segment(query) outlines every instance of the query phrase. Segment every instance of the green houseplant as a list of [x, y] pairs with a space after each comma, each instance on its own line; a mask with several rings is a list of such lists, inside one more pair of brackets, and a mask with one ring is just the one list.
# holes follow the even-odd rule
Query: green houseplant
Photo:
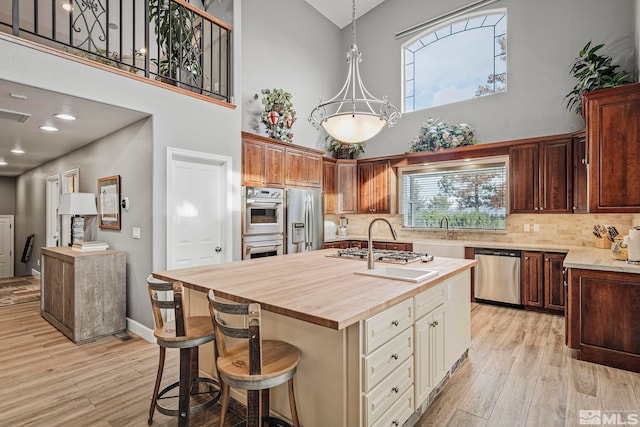
[[199, 39], [200, 27], [194, 22], [193, 13], [183, 6], [170, 0], [149, 0], [149, 19], [153, 22], [161, 57], [152, 60], [158, 68], [158, 78], [168, 83], [178, 85], [183, 82], [190, 86], [201, 87], [202, 77], [201, 55]]
[[567, 109], [572, 109], [578, 114], [582, 114], [582, 97], [583, 93], [605, 88], [609, 88], [623, 85], [629, 83], [628, 79], [629, 75], [626, 71], [617, 71], [619, 65], [612, 65], [612, 58], [608, 56], [603, 56], [597, 53], [605, 44], [601, 44], [591, 47], [591, 41], [589, 41], [580, 51], [571, 68], [569, 73], [579, 81], [565, 97], [567, 101]]
[[[292, 95], [283, 89], [261, 89], [263, 110], [259, 117], [259, 122], [265, 125], [267, 135], [272, 138], [291, 143], [293, 136], [291, 129], [296, 119], [296, 112], [293, 108]], [[254, 98], [256, 101], [260, 95], [255, 93]]]
[[457, 125], [450, 125], [436, 118], [428, 118], [421, 128], [418, 134], [410, 143], [409, 152], [436, 151], [443, 149], [476, 144], [478, 142], [474, 140], [474, 131], [468, 124], [464, 123]]
[[330, 153], [335, 153], [336, 159], [352, 159], [356, 158], [359, 154], [363, 153], [365, 145], [364, 143], [344, 143], [335, 139], [328, 135], [326, 139], [327, 143], [327, 151]]

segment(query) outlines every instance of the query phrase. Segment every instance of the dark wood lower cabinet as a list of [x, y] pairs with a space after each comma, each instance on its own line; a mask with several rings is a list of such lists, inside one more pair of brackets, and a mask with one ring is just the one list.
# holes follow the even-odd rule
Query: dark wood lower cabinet
[[522, 303], [525, 307], [549, 311], [559, 314], [563, 313], [565, 305], [563, 265], [565, 254], [561, 253], [535, 252], [526, 251], [522, 253]]
[[569, 347], [578, 350], [578, 357], [583, 360], [633, 371], [640, 372], [640, 318], [639, 314], [640, 300], [640, 276], [637, 274], [590, 270], [568, 269], [568, 300], [567, 304], [568, 340]]

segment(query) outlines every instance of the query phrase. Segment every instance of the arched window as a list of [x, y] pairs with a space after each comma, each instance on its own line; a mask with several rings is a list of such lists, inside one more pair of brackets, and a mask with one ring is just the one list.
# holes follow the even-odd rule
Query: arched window
[[507, 41], [506, 37], [507, 21], [506, 11], [502, 10], [488, 13], [470, 15], [435, 29], [431, 28], [417, 38], [403, 45], [403, 55], [404, 73], [403, 82], [404, 106], [403, 111], [408, 112], [501, 92], [505, 92], [507, 87]]

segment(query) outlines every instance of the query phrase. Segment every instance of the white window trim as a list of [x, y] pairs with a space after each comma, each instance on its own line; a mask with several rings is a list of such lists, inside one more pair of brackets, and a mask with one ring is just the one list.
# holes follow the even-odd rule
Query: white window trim
[[[470, 160], [459, 160], [429, 163], [402, 167], [397, 168], [398, 175], [396, 192], [398, 195], [398, 213], [404, 215], [402, 208], [404, 205], [404, 192], [402, 191], [403, 177], [405, 173], [419, 171], [424, 171], [453, 168], [463, 166], [467, 166], [471, 164], [480, 166], [488, 164], [499, 163], [505, 162], [505, 174], [506, 178], [505, 189], [505, 210], [506, 208], [505, 216], [508, 217], [510, 210], [510, 181], [510, 167], [508, 154], [500, 156], [495, 156], [478, 158], [474, 158]], [[484, 232], [502, 232], [505, 230], [473, 229], [458, 229], [455, 231]], [[426, 231], [438, 229], [430, 227], [402, 227], [404, 228], [416, 231], [424, 230]]]
[[[470, 19], [479, 16], [501, 13], [507, 14], [507, 20], [508, 18], [507, 7], [503, 8], [499, 8], [476, 11], [454, 17], [453, 18], [438, 22], [431, 26], [425, 28], [420, 32], [409, 40], [404, 42], [401, 46], [400, 68], [401, 74], [401, 114], [409, 114], [425, 110], [431, 108], [436, 108], [441, 106], [434, 106], [410, 111], [406, 111], [405, 104], [405, 84], [406, 80], [405, 71], [405, 53], [406, 47], [412, 44], [427, 34], [438, 30], [459, 21]], [[507, 22], [507, 39], [509, 34], [508, 27], [508, 19]], [[509, 57], [507, 53], [507, 62]], [[509, 68], [507, 63], [507, 65], [507, 71]]]

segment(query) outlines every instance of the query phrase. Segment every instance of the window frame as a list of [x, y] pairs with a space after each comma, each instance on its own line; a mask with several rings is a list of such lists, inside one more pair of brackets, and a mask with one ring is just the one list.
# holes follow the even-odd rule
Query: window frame
[[438, 227], [411, 227], [405, 226], [404, 193], [403, 183], [404, 175], [414, 174], [419, 171], [430, 172], [441, 170], [445, 171], [468, 167], [472, 165], [480, 166], [493, 164], [504, 163], [505, 169], [505, 182], [504, 186], [505, 210], [505, 229], [489, 228], [456, 228], [456, 231], [469, 232], [505, 232], [507, 228], [506, 222], [507, 218], [510, 213], [510, 167], [508, 155], [499, 155], [497, 156], [481, 157], [470, 159], [455, 160], [399, 167], [397, 170], [397, 184], [398, 204], [397, 206], [398, 214], [402, 215], [402, 228], [407, 230], [418, 231], [429, 231], [438, 230]]
[[[432, 108], [440, 107], [454, 103], [467, 101], [482, 97], [484, 96], [477, 96], [445, 104], [435, 105], [418, 109], [418, 108], [408, 111], [406, 107], [406, 58], [405, 56], [406, 48], [420, 39], [439, 30], [455, 23], [481, 16], [504, 13], [507, 20], [505, 35], [507, 38], [506, 67], [507, 80], [509, 75], [508, 71], [509, 69], [508, 62], [509, 58], [508, 49], [509, 44], [508, 41], [508, 16], [507, 7], [496, 8], [471, 12], [438, 22], [426, 27], [419, 33], [401, 45], [400, 65], [401, 71], [401, 113], [403, 114], [416, 112]], [[414, 84], [414, 99], [415, 97], [415, 83]], [[492, 93], [493, 95], [504, 92]], [[413, 82], [415, 82], [415, 74]], [[506, 91], [508, 90], [508, 85]]]

